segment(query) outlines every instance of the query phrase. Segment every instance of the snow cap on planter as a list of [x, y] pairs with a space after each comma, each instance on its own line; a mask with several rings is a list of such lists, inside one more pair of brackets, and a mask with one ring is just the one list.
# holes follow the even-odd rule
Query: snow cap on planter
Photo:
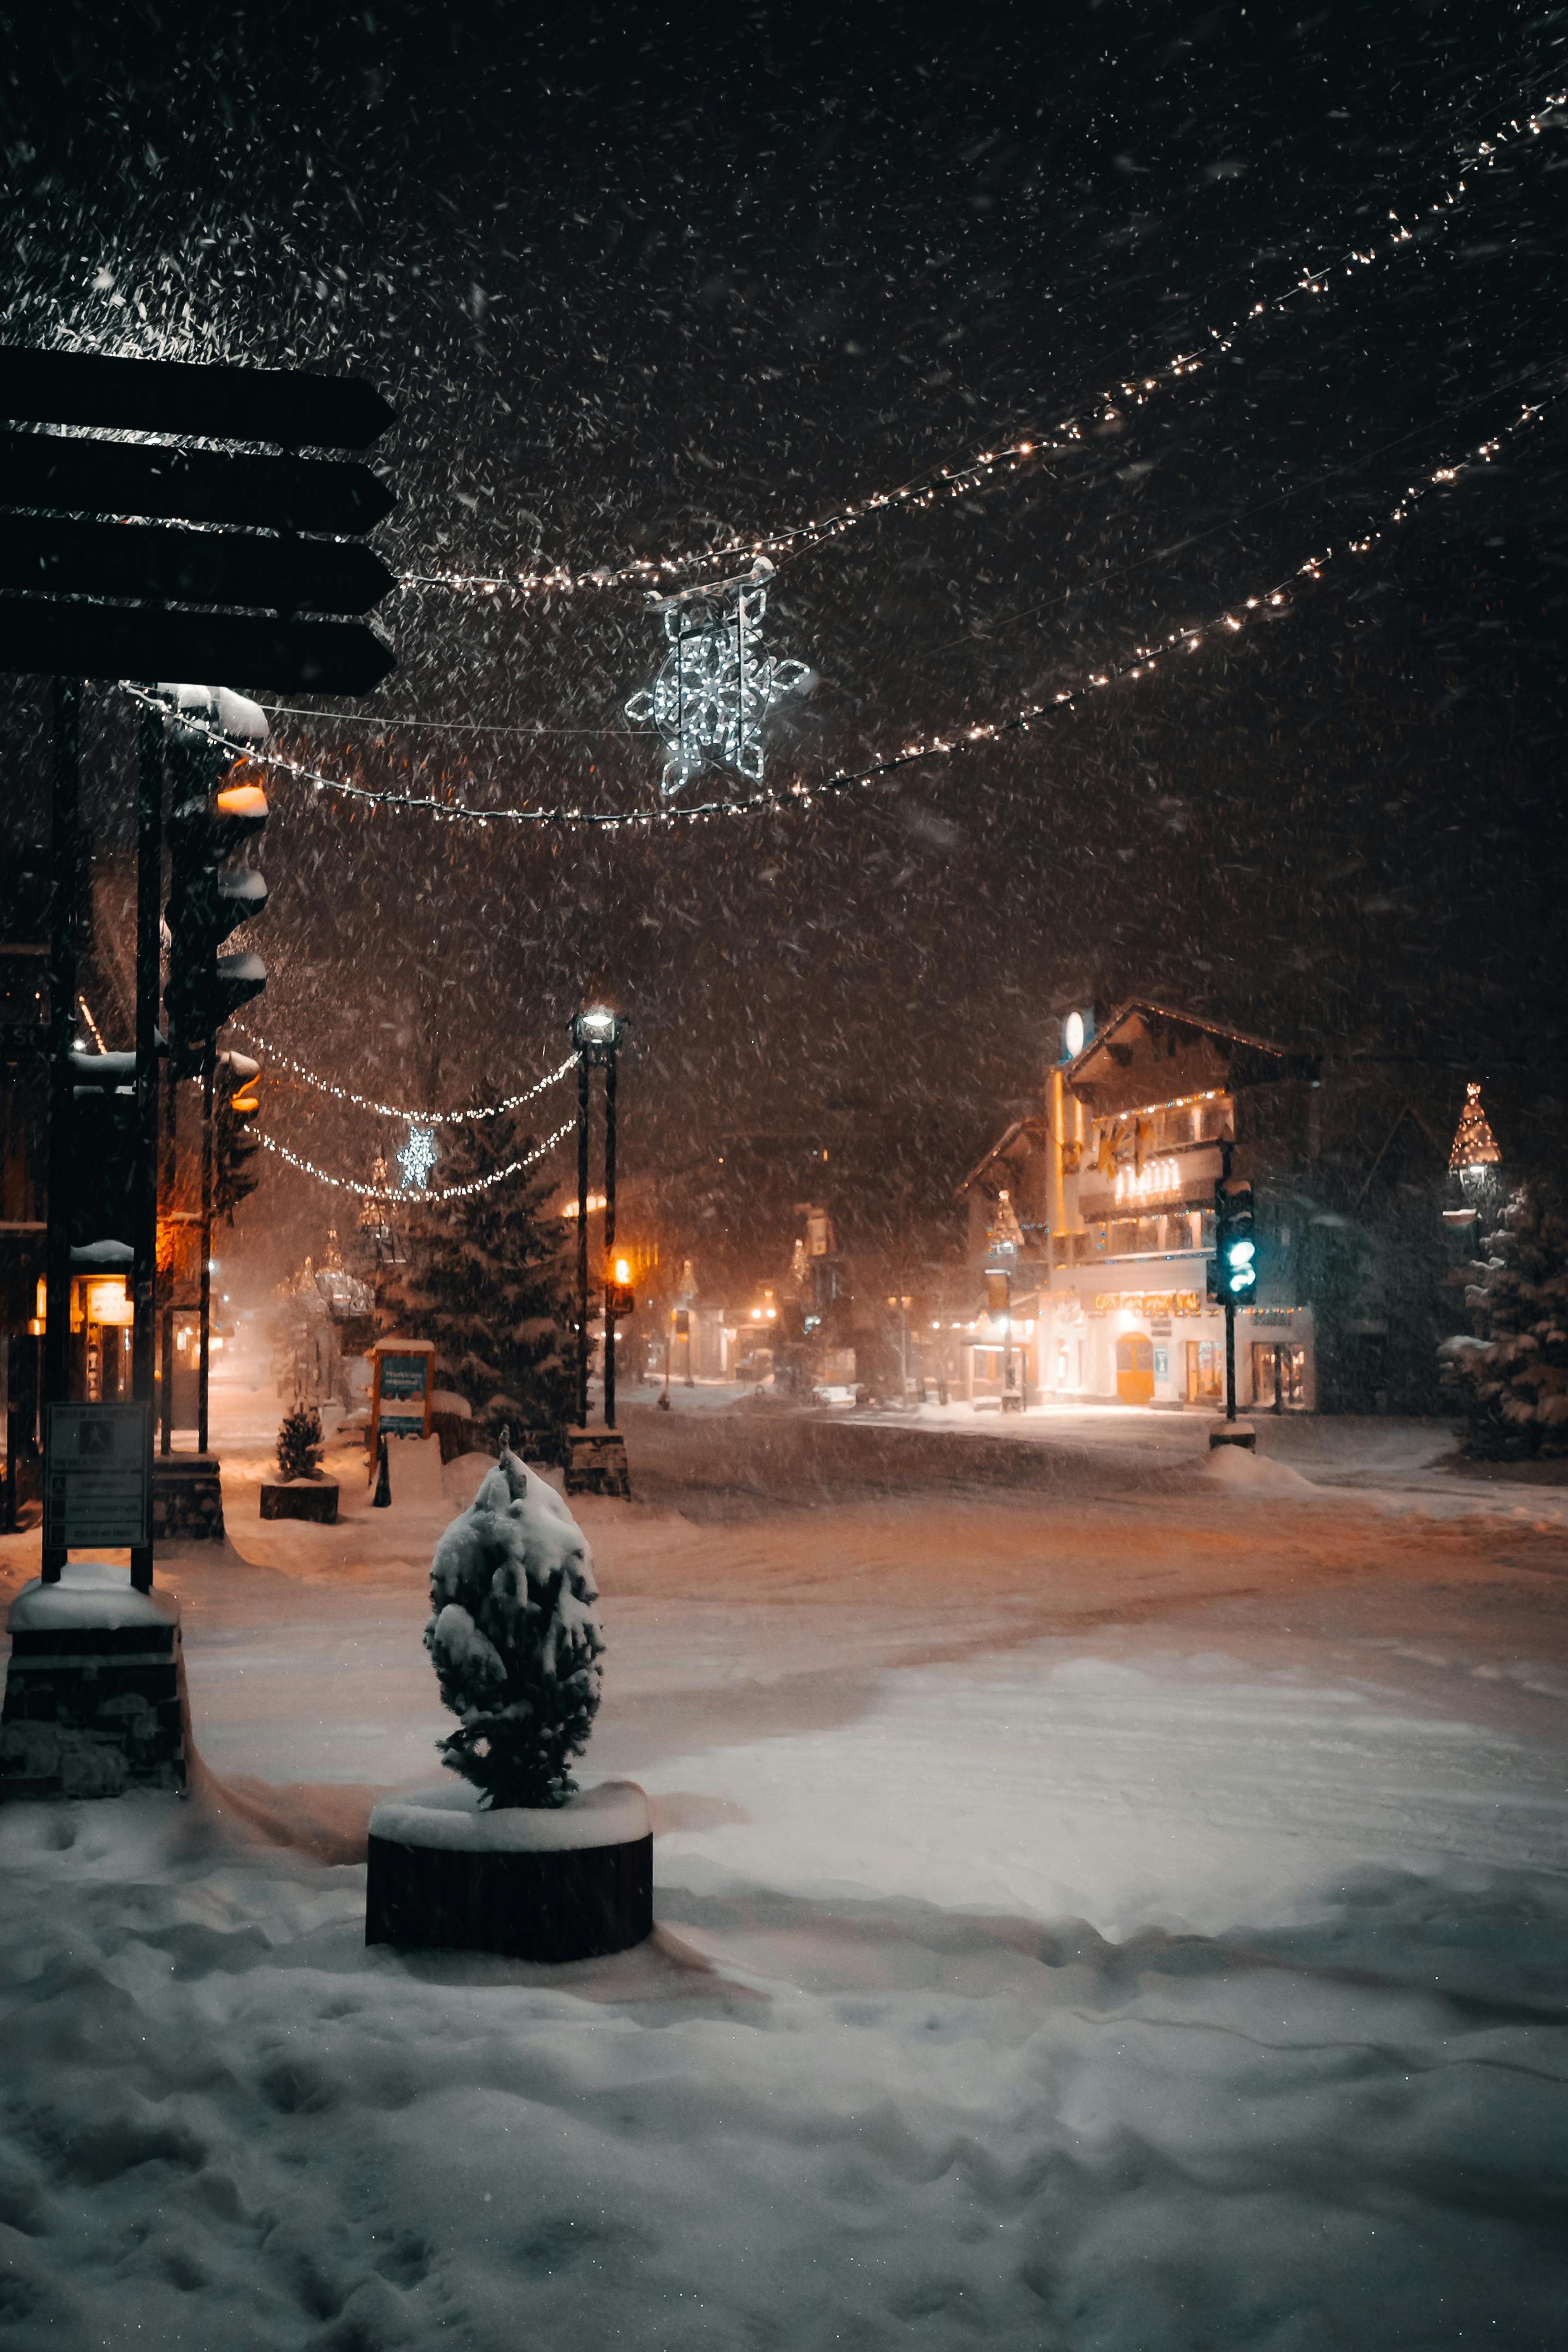
[[603, 1635], [593, 1607], [598, 1598], [586, 1538], [559, 1496], [508, 1449], [504, 1433], [499, 1462], [484, 1478], [473, 1505], [450, 1524], [435, 1549], [431, 1570], [432, 1616], [424, 1633], [445, 1705], [460, 1718], [460, 1728], [439, 1744], [444, 1762], [481, 1790], [483, 1803], [495, 1808], [559, 1806], [575, 1791], [569, 1766], [585, 1749], [600, 1698]]

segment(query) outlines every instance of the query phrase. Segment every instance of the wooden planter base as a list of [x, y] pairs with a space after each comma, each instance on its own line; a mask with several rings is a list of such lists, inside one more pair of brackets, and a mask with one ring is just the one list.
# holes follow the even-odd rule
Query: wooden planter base
[[[416, 1801], [390, 1801], [372, 1813], [369, 1843], [366, 1943], [486, 1951], [532, 1961], [558, 1963], [602, 1957], [629, 1948], [645, 1939], [653, 1928], [653, 1838], [650, 1831], [612, 1843], [569, 1844], [574, 1811], [580, 1807], [581, 1836], [591, 1841], [600, 1790], [553, 1813], [518, 1813], [511, 1817], [527, 1843], [507, 1843], [508, 1816], [505, 1811], [458, 1815], [473, 1839], [465, 1838], [445, 1790], [423, 1822]], [[541, 1824], [542, 1849], [528, 1837], [528, 1824]], [[629, 1790], [620, 1801], [624, 1813], [628, 1797], [641, 1802], [641, 1791]]]
[[264, 1519], [289, 1518], [330, 1525], [338, 1519], [339, 1484], [333, 1479], [263, 1483], [260, 1496], [260, 1517]]

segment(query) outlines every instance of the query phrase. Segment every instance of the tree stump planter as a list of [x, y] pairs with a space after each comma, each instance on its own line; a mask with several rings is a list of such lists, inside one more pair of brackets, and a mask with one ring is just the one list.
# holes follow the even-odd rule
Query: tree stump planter
[[260, 1495], [260, 1517], [270, 1520], [287, 1518], [332, 1525], [338, 1520], [339, 1484], [334, 1478], [318, 1478], [263, 1483]]
[[631, 1782], [607, 1782], [551, 1809], [502, 1808], [481, 1811], [474, 1787], [454, 1781], [378, 1803], [370, 1819], [366, 1943], [482, 1951], [538, 1962], [564, 1962], [608, 1956], [642, 1942], [653, 1930], [653, 1840], [644, 1792]]

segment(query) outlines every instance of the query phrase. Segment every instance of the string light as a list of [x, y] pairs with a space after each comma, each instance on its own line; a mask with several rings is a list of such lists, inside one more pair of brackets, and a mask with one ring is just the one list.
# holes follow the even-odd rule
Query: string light
[[99, 1052], [102, 1054], [107, 1051], [103, 1037], [84, 996], [78, 995], [78, 1003]]
[[265, 1131], [257, 1134], [263, 1146], [298, 1171], [336, 1190], [355, 1194], [361, 1199], [407, 1208], [412, 1196], [424, 1205], [469, 1197], [533, 1166], [573, 1131], [574, 1122], [567, 1121], [530, 1152], [466, 1183], [438, 1188], [414, 1195], [335, 1176], [296, 1153]]
[[1047, 430], [977, 454], [964, 466], [935, 467], [900, 485], [844, 504], [823, 516], [779, 530], [737, 536], [711, 548], [573, 572], [561, 565], [539, 571], [485, 574], [448, 572], [402, 573], [400, 585], [440, 587], [457, 593], [533, 596], [639, 587], [656, 591], [682, 573], [703, 566], [800, 551], [891, 511], [918, 508], [971, 493], [999, 474], [1015, 473], [1035, 461], [1073, 454], [1101, 426], [1119, 424], [1166, 389], [1189, 381], [1228, 355], [1260, 321], [1283, 313], [1301, 298], [1325, 295], [1332, 281], [1387, 260], [1416, 243], [1415, 224], [1444, 223], [1474, 190], [1466, 174], [1494, 167], [1504, 150], [1522, 139], [1540, 136], [1553, 112], [1568, 103], [1568, 92], [1556, 92], [1460, 152], [1456, 175], [1405, 216], [1390, 209], [1386, 226], [1316, 267], [1301, 266], [1277, 294], [1256, 300], [1226, 325], [1207, 327], [1200, 344], [1096, 394], [1084, 410]]
[[[1291, 589], [1302, 582], [1316, 583], [1345, 555], [1364, 555], [1399, 528], [1434, 488], [1449, 487], [1473, 468], [1490, 465], [1508, 443], [1537, 423], [1560, 393], [1523, 404], [1518, 415], [1464, 457], [1446, 460], [1407, 485], [1380, 523], [1303, 560], [1271, 587], [1233, 600], [1201, 621], [1177, 626], [1150, 644], [1136, 646], [1132, 655], [999, 719], [967, 723], [952, 730], [913, 740], [859, 771], [759, 791], [739, 799], [613, 812], [569, 808], [486, 809], [457, 802], [372, 790], [309, 768], [302, 762], [184, 722], [230, 751], [321, 791], [394, 812], [421, 812], [449, 822], [593, 828], [603, 831], [740, 820], [768, 813], [809, 811], [819, 801], [873, 787], [912, 765], [976, 749], [1076, 709], [1100, 688], [1159, 676], [1169, 656], [1198, 653], [1215, 637], [1223, 643], [1253, 620], [1281, 616], [1291, 605]], [[133, 683], [121, 681], [122, 690], [139, 702], [153, 699]]]
[[564, 1078], [575, 1067], [575, 1057], [570, 1055], [532, 1086], [491, 1106], [446, 1111], [414, 1110], [373, 1100], [338, 1085], [308, 1068], [292, 1057], [279, 1052], [237, 1021], [233, 1025], [274, 1063], [290, 1072], [304, 1084], [341, 1102], [396, 1120], [433, 1127], [486, 1120], [519, 1108]]

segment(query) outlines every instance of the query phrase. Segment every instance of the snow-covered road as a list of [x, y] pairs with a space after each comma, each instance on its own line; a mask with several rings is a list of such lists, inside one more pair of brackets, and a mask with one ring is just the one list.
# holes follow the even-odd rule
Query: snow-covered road
[[1561, 1535], [1534, 1518], [1400, 1515], [1359, 1492], [1307, 1492], [1275, 1465], [1228, 1465], [1149, 1497], [843, 1494], [797, 1507], [713, 1488], [587, 1507], [612, 1647], [590, 1777], [632, 1772], [655, 1800], [659, 1935], [638, 1954], [565, 1970], [362, 1947], [363, 1869], [351, 1857], [371, 1790], [424, 1777], [444, 1721], [419, 1636], [436, 1514], [351, 1510], [339, 1529], [262, 1527], [231, 1448], [228, 1549], [178, 1555], [197, 1741], [215, 1782], [182, 1808], [158, 1800], [0, 1813], [0, 1997], [8, 2059], [0, 2166], [0, 2330], [17, 2347], [130, 2346], [807, 2347], [1255, 2347], [1550, 2346], [1561, 2340], [1568, 2105], [1563, 1953], [1568, 1920], [1568, 1561]]

